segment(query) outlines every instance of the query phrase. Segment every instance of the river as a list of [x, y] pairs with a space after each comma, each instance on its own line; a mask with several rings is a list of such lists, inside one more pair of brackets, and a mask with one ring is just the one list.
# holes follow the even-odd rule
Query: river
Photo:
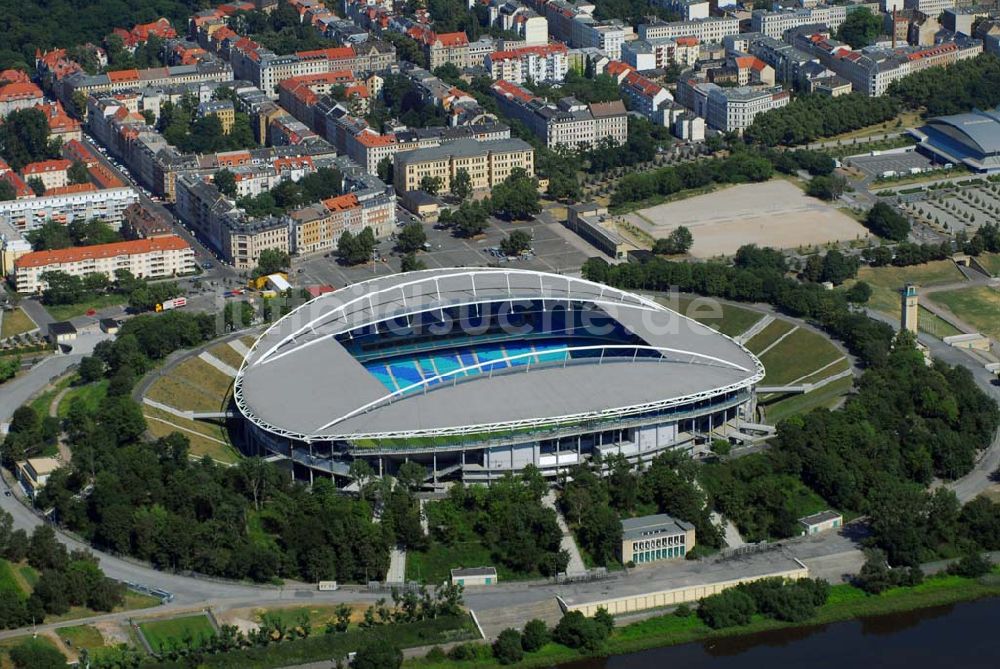
[[669, 667], [725, 669], [785, 668], [804, 667], [811, 669], [844, 669], [858, 667], [869, 669], [915, 669], [949, 667], [972, 669], [1000, 667], [1000, 653], [997, 648], [997, 624], [1000, 619], [1000, 598], [989, 599], [819, 626], [781, 630], [658, 649], [600, 659], [584, 660], [563, 666], [572, 669], [645, 669], [649, 667]]

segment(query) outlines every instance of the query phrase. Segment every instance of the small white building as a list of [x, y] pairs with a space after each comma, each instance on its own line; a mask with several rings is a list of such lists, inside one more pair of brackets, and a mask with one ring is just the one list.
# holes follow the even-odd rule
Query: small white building
[[476, 568], [459, 568], [450, 570], [451, 578], [452, 585], [472, 586], [493, 585], [498, 581], [496, 569], [492, 567], [478, 567]]
[[803, 535], [812, 535], [840, 528], [843, 524], [843, 519], [841, 514], [830, 510], [827, 510], [808, 516], [799, 519], [799, 523], [803, 528]]

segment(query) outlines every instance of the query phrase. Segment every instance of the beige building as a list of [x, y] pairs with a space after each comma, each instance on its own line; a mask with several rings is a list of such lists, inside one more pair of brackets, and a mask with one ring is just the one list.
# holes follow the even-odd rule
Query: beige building
[[29, 496], [33, 499], [41, 488], [43, 488], [52, 472], [59, 468], [61, 464], [57, 459], [49, 457], [27, 459], [17, 463], [17, 473], [18, 479]]
[[419, 189], [423, 177], [437, 177], [441, 179], [440, 193], [450, 193], [452, 180], [459, 170], [465, 170], [471, 178], [473, 188], [477, 190], [492, 188], [506, 179], [514, 169], [519, 168], [534, 176], [534, 150], [530, 145], [519, 139], [498, 140], [481, 142], [470, 139], [463, 139], [440, 146], [399, 153], [394, 156], [394, 169], [395, 187], [399, 193]]
[[234, 124], [235, 118], [235, 111], [233, 103], [227, 100], [218, 100], [201, 103], [198, 107], [198, 117], [216, 116], [219, 120], [224, 134], [229, 134]]
[[139, 278], [152, 278], [169, 277], [193, 272], [195, 268], [194, 250], [180, 236], [167, 236], [114, 243], [28, 253], [15, 260], [15, 280], [18, 293], [37, 293], [47, 288], [42, 276], [45, 272], [58, 271], [81, 277], [95, 273], [103, 274], [113, 281], [116, 270], [127, 270]]
[[27, 164], [22, 171], [22, 176], [25, 181], [36, 178], [42, 182], [46, 190], [62, 187], [68, 185], [68, 170], [72, 165], [72, 161], [64, 159], [53, 159]]
[[635, 518], [623, 519], [622, 524], [622, 542], [620, 556], [623, 565], [631, 562], [638, 565], [662, 560], [683, 558], [695, 545], [695, 530], [693, 525], [664, 514], [659, 514]]
[[454, 585], [460, 585], [464, 587], [473, 586], [493, 585], [497, 583], [498, 579], [496, 569], [492, 567], [479, 567], [477, 568], [459, 568], [450, 570], [451, 582]]

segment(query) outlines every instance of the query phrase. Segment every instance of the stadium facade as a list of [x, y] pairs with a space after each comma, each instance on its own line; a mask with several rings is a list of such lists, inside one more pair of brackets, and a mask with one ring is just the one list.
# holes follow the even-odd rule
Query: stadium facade
[[645, 297], [572, 277], [514, 269], [460, 268], [416, 272], [372, 279], [314, 299], [281, 318], [259, 337], [246, 356], [235, 381], [234, 399], [244, 420], [246, 443], [258, 453], [290, 462], [296, 477], [332, 476], [340, 484], [350, 483], [350, 462], [364, 458], [377, 474], [393, 474], [404, 461], [425, 465], [429, 481], [488, 482], [533, 463], [547, 476], [594, 457], [621, 454], [633, 461], [645, 461], [668, 449], [693, 450], [713, 439], [738, 432], [740, 423], [753, 417], [755, 387], [765, 373], [759, 360], [736, 342]]
[[983, 111], [975, 110], [974, 112], [931, 118], [923, 127], [911, 129], [908, 133], [918, 141], [917, 148], [937, 162], [965, 166], [973, 172], [988, 174], [1000, 173], [1000, 110]]

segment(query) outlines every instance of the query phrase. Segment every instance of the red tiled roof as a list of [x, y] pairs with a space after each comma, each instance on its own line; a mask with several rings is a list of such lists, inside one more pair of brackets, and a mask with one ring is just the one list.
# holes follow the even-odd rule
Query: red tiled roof
[[525, 102], [534, 99], [534, 95], [529, 91], [522, 87], [504, 80], [499, 80], [493, 84], [492, 88], [502, 94], [519, 99]]
[[556, 54], [565, 54], [569, 51], [563, 43], [554, 43], [545, 45], [523, 47], [509, 50], [492, 52], [489, 56], [492, 61], [516, 59], [520, 59], [530, 55], [535, 55], [541, 57], [545, 57]]
[[128, 255], [134, 255], [157, 252], [182, 250], [190, 247], [183, 239], [175, 235], [98, 245], [87, 246], [45, 251], [32, 252], [20, 257], [15, 263], [15, 267], [43, 267], [55, 264], [62, 264], [92, 259], [100, 259]]
[[28, 99], [39, 99], [44, 97], [41, 89], [33, 83], [15, 82], [0, 86], [0, 102], [7, 102], [15, 100]]
[[341, 60], [354, 58], [356, 54], [353, 48], [348, 46], [296, 52], [296, 55], [302, 58], [324, 58], [327, 60]]
[[12, 171], [6, 171], [0, 175], [0, 179], [7, 181], [14, 189], [17, 199], [31, 198], [35, 197], [34, 192], [18, 174]]
[[433, 37], [431, 43], [440, 43], [443, 48], [453, 48], [463, 46], [467, 46], [469, 42], [466, 32], [454, 32], [452, 33], [437, 34], [431, 33]]
[[357, 141], [367, 148], [371, 148], [390, 145], [396, 142], [395, 135], [391, 133], [383, 135], [377, 134], [373, 132], [362, 132], [355, 137]]
[[0, 81], [4, 81], [10, 83], [29, 83], [30, 79], [27, 73], [16, 69], [7, 69], [0, 72]]
[[130, 81], [138, 81], [140, 77], [139, 71], [136, 69], [127, 69], [129, 70], [124, 70], [108, 72], [107, 75], [112, 83]]
[[342, 211], [358, 207], [358, 198], [352, 193], [343, 195], [323, 200], [322, 203], [332, 212]]
[[99, 190], [94, 184], [88, 183], [82, 183], [80, 184], [69, 184], [65, 186], [54, 187], [47, 189], [44, 194], [46, 196], [65, 195], [84, 192], [89, 192]]
[[33, 175], [51, 172], [64, 171], [68, 170], [72, 163], [71, 161], [64, 159], [51, 159], [53, 160], [39, 161], [25, 165], [22, 170], [22, 174], [27, 175]]
[[685, 36], [683, 37], [679, 37], [675, 39], [675, 43], [678, 45], [691, 47], [699, 44], [699, 38], [692, 36]]

